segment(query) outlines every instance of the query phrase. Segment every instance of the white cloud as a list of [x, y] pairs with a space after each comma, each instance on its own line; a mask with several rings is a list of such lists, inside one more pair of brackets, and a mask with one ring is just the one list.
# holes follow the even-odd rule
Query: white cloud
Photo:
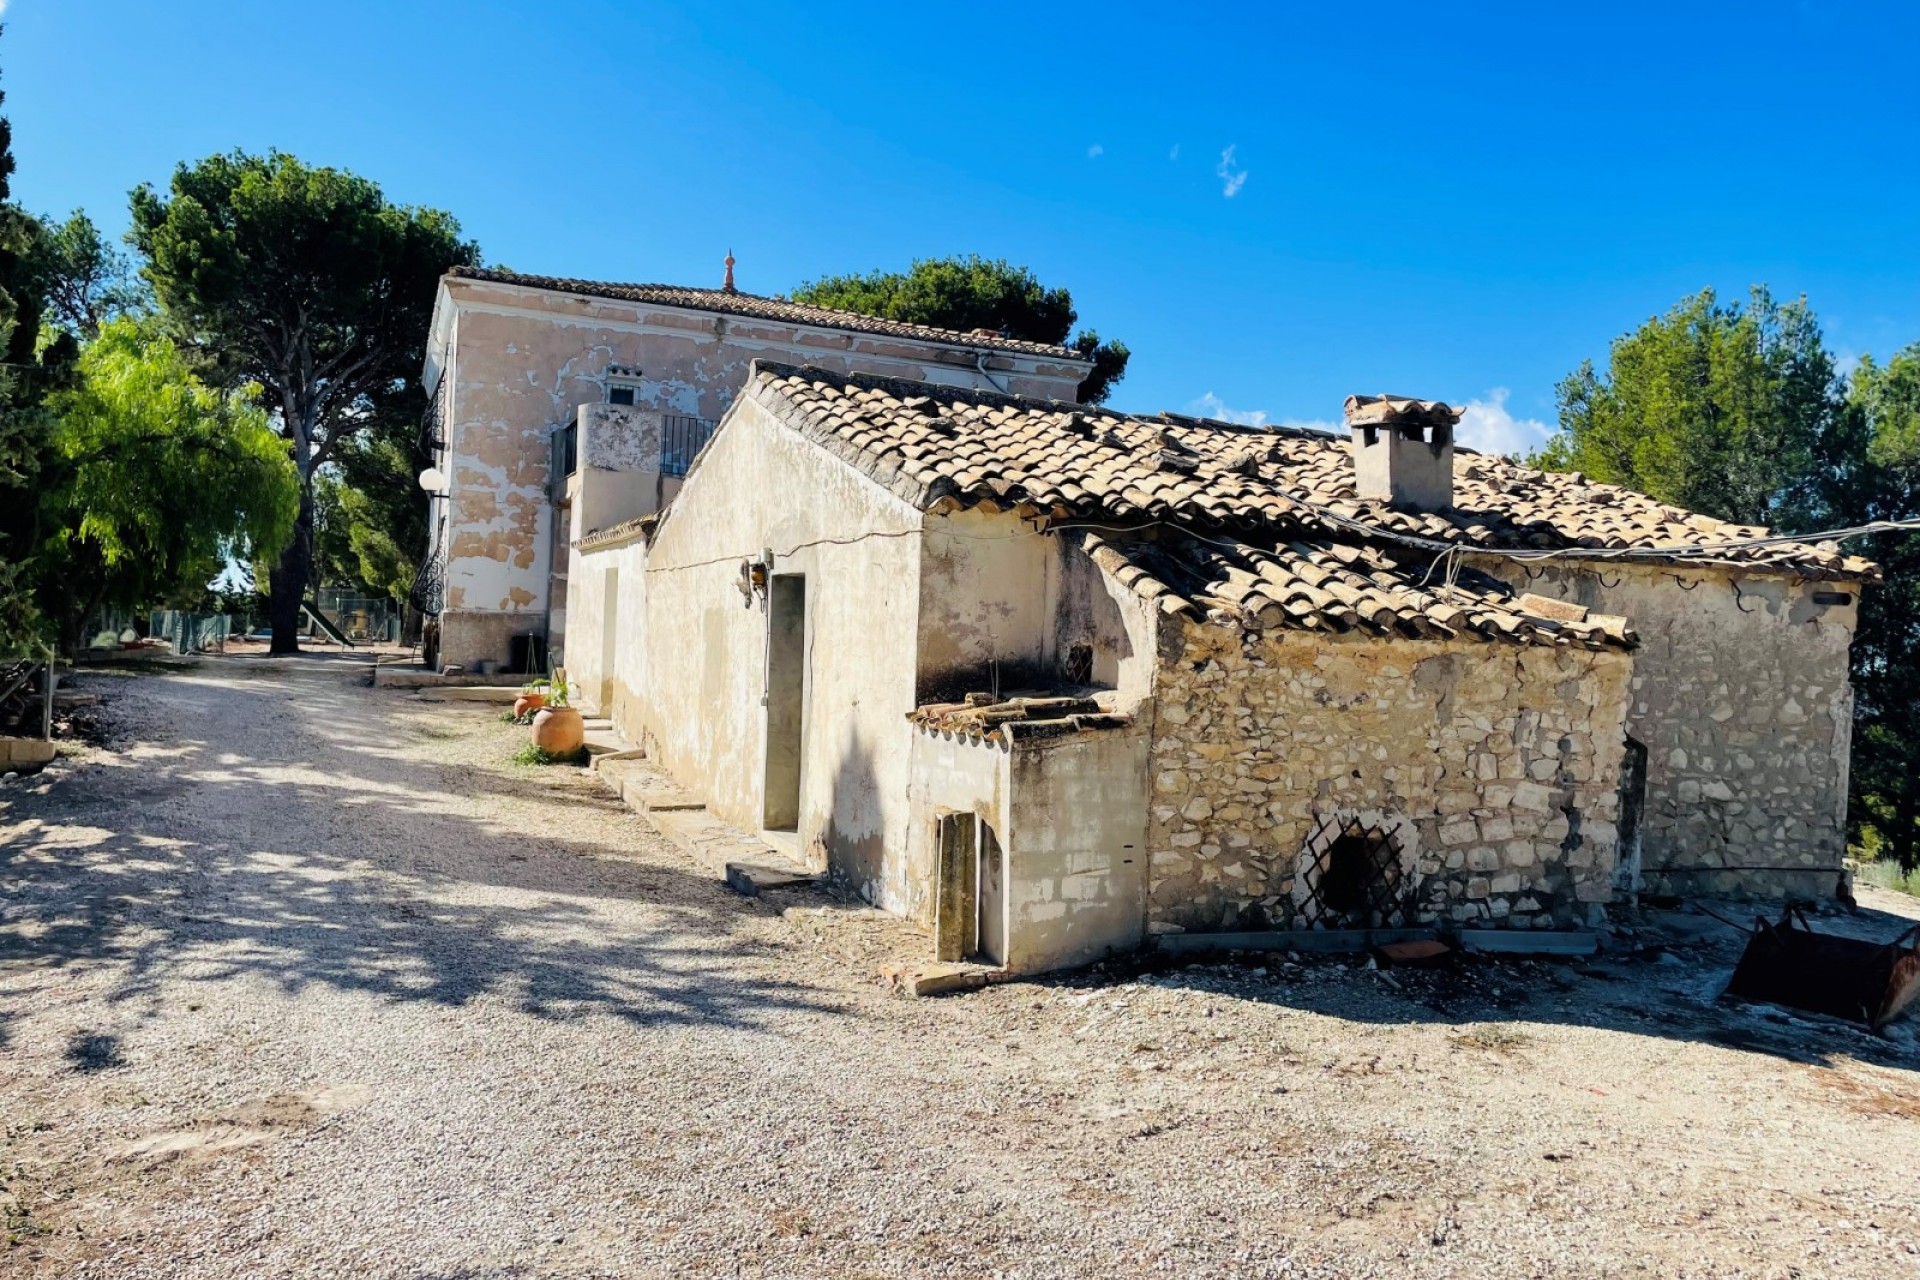
[[[1174, 144], [1169, 153], [1169, 161], [1178, 161], [1181, 148], [1179, 143]], [[1, 4], [4, 0], [0, 0]]]
[[1089, 159], [1096, 158], [1104, 154], [1104, 149], [1103, 145], [1097, 143], [1088, 147], [1086, 154]]
[[1237, 144], [1227, 146], [1222, 153], [1220, 161], [1215, 170], [1216, 174], [1223, 182], [1223, 197], [1230, 199], [1237, 195], [1247, 180], [1248, 172], [1236, 164], [1235, 157]]
[[10, 0], [0, 0], [0, 18], [5, 15]]
[[1260, 427], [1271, 426], [1329, 432], [1342, 429], [1339, 424], [1320, 419], [1304, 419], [1288, 417], [1275, 420], [1268, 411], [1259, 409], [1236, 409], [1225, 403], [1216, 393], [1210, 391], [1186, 405], [1183, 411], [1187, 414], [1245, 426]]
[[1185, 412], [1191, 415], [1248, 426], [1266, 426], [1270, 417], [1265, 410], [1241, 410], [1230, 408], [1215, 392], [1210, 391], [1186, 405]]
[[[1553, 433], [1552, 425], [1534, 418], [1515, 418], [1508, 408], [1510, 389], [1497, 386], [1481, 397], [1468, 400], [1456, 435], [1461, 445], [1478, 451], [1522, 457], [1543, 446]], [[1287, 417], [1276, 418], [1265, 409], [1240, 409], [1231, 406], [1211, 390], [1185, 405], [1184, 413], [1245, 426], [1273, 426], [1340, 434], [1346, 429], [1341, 421]]]
[[1511, 392], [1506, 387], [1495, 387], [1483, 397], [1468, 400], [1456, 435], [1460, 444], [1484, 452], [1506, 454], [1521, 458], [1542, 446], [1553, 433], [1551, 425], [1535, 419], [1514, 417], [1506, 407]]
[[1836, 373], [1843, 378], [1851, 377], [1852, 373], [1861, 365], [1861, 357], [1856, 353], [1847, 349], [1840, 349], [1835, 356], [1835, 363]]

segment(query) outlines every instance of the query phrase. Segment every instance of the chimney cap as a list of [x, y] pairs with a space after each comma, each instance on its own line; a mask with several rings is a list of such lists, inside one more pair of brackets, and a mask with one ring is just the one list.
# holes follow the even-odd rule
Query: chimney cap
[[1441, 401], [1382, 394], [1374, 396], [1354, 395], [1347, 397], [1344, 406], [1346, 424], [1351, 428], [1374, 427], [1391, 427], [1406, 430], [1417, 430], [1457, 424], [1464, 413], [1464, 408], [1454, 408]]

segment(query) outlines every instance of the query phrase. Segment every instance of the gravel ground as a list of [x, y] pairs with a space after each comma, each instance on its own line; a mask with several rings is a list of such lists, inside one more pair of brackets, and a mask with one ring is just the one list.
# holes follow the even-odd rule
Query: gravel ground
[[1585, 965], [1481, 964], [1436, 972], [1285, 959], [1113, 971], [920, 1002], [896, 998], [781, 911], [833, 905], [816, 891], [734, 898], [576, 771], [509, 766], [519, 736], [489, 709], [362, 688], [343, 664], [224, 659], [175, 675], [91, 677], [111, 739], [53, 776], [0, 787], [0, 1188], [9, 1228], [0, 1274], [61, 1277], [1004, 1276], [1920, 1276], [1920, 1057], [1910, 1032], [1889, 1040], [1712, 1002], [1731, 952], [1697, 917], [1643, 923], [1628, 944], [1700, 937]]

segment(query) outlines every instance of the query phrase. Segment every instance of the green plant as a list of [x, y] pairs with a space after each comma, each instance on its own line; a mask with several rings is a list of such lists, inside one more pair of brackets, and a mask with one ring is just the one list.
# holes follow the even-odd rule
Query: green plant
[[539, 693], [548, 690], [551, 686], [551, 681], [543, 676], [525, 682], [521, 687], [521, 693], [526, 694]]
[[1861, 882], [1920, 897], [1920, 870], [1903, 871], [1898, 862], [1889, 856], [1862, 862], [1856, 875]]
[[514, 764], [525, 766], [548, 765], [560, 765], [583, 766], [587, 761], [589, 753], [584, 745], [570, 752], [559, 754], [551, 753], [529, 742], [511, 757]]
[[548, 708], [566, 708], [570, 706], [570, 686], [565, 677], [563, 668], [555, 668], [546, 694], [545, 703]]

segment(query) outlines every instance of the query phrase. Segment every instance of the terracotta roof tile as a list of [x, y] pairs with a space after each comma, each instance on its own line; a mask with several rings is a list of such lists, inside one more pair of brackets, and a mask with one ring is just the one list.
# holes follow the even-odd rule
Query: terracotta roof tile
[[[749, 392], [792, 427], [922, 509], [951, 498], [965, 505], [1029, 506], [1064, 519], [1168, 523], [1202, 535], [1225, 534], [1257, 544], [1302, 536], [1339, 543], [1370, 539], [1326, 516], [1328, 511], [1382, 531], [1492, 550], [1660, 547], [1747, 538], [1766, 532], [1666, 506], [1630, 490], [1593, 482], [1579, 473], [1550, 473], [1463, 449], [1455, 451], [1454, 508], [1443, 513], [1410, 514], [1356, 498], [1350, 445], [1346, 437], [1299, 429], [1249, 427], [1176, 415], [1146, 419], [1109, 410], [759, 361]], [[1829, 547], [1793, 543], [1761, 548], [1659, 556], [1656, 563], [1728, 564], [1819, 577], [1863, 579], [1878, 573], [1872, 563]]]
[[1128, 715], [1105, 710], [1092, 696], [1040, 692], [1010, 695], [1000, 700], [988, 694], [970, 694], [964, 702], [927, 704], [908, 713], [908, 719], [923, 729], [979, 740], [1006, 743], [1124, 727], [1132, 722]]
[[1168, 612], [1260, 630], [1287, 628], [1399, 638], [1476, 638], [1527, 644], [1569, 645], [1586, 648], [1631, 647], [1638, 640], [1625, 618], [1594, 614], [1527, 595], [1516, 596], [1505, 584], [1477, 570], [1459, 568], [1450, 584], [1431, 557], [1384, 547], [1301, 537], [1262, 545], [1227, 537], [1201, 538], [1177, 530], [1157, 529], [1122, 535], [1083, 532], [1083, 543], [1094, 562], [1131, 590]]
[[1008, 338], [988, 330], [955, 331], [722, 289], [705, 289], [663, 284], [597, 282], [484, 268], [460, 266], [446, 273], [451, 277], [631, 302], [645, 303], [932, 342], [969, 349], [1009, 352], [1091, 364], [1087, 358], [1067, 347]]

